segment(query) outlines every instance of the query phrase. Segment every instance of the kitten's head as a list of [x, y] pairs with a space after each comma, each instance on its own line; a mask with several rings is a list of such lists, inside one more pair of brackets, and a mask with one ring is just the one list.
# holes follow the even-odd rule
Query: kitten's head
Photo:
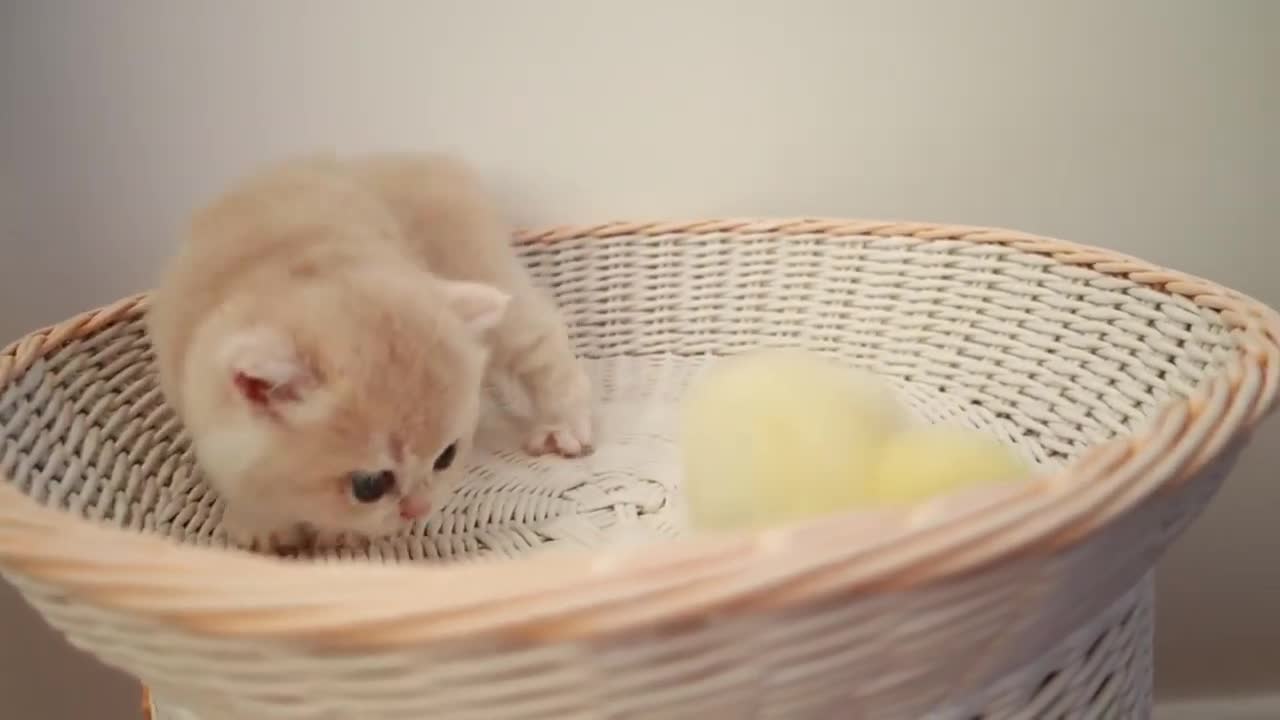
[[484, 336], [504, 315], [508, 297], [492, 287], [471, 283], [441, 281], [419, 272], [379, 272], [344, 283], [315, 282], [257, 300], [257, 318], [242, 319], [213, 336], [202, 372], [188, 374], [189, 394], [204, 398], [191, 414], [198, 461], [230, 504], [273, 523], [306, 523], [321, 531], [379, 537], [400, 531], [442, 505], [462, 470], [477, 422], [487, 351]]

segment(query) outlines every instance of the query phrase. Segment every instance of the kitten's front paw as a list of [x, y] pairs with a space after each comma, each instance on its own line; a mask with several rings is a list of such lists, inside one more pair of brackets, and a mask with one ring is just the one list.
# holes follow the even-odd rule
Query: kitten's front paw
[[224, 519], [224, 531], [230, 544], [241, 549], [260, 552], [270, 552], [283, 555], [296, 555], [310, 544], [304, 529], [297, 525], [271, 530], [235, 520], [234, 517]]
[[324, 530], [309, 530], [309, 540], [312, 548], [321, 550], [345, 548], [358, 550], [367, 548], [371, 541], [367, 536], [351, 532], [339, 532]]
[[526, 439], [525, 446], [526, 451], [534, 455], [553, 453], [566, 457], [575, 457], [590, 454], [593, 448], [593, 422], [589, 397], [586, 392], [574, 393], [557, 413], [546, 414], [541, 418], [535, 418], [533, 427]]
[[554, 453], [566, 457], [576, 457], [591, 453], [592, 450], [590, 432], [580, 432], [575, 430], [567, 425], [535, 427], [526, 440], [524, 449], [534, 456]]
[[245, 550], [254, 550], [263, 546], [268, 538], [262, 533], [252, 528], [235, 525], [224, 521], [223, 529], [229, 546]]

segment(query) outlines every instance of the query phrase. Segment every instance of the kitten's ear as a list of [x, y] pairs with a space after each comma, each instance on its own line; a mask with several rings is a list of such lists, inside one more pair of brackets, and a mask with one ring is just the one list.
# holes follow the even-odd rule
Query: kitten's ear
[[242, 399], [255, 409], [274, 415], [287, 411], [290, 407], [299, 405], [316, 386], [316, 378], [303, 361], [291, 340], [281, 332], [268, 328], [256, 328], [241, 331], [229, 337], [222, 348], [222, 365], [226, 368], [233, 386]]
[[442, 285], [446, 304], [474, 333], [481, 334], [497, 325], [505, 314], [511, 298], [508, 294], [490, 285], [471, 282], [447, 281]]

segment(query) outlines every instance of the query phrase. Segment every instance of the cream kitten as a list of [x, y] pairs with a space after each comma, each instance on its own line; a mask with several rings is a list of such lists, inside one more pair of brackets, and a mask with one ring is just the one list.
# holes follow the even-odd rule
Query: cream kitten
[[511, 233], [465, 167], [440, 155], [385, 155], [341, 159], [328, 156], [290, 159], [245, 180], [195, 215], [187, 243], [168, 269], [154, 295], [148, 319], [162, 391], [193, 439], [198, 464], [225, 501], [224, 526], [235, 543], [335, 543], [345, 536], [370, 539], [399, 532], [443, 503], [470, 450], [485, 380], [493, 373], [525, 392], [533, 416], [526, 449], [572, 456], [589, 451], [592, 438], [588, 384], [555, 306], [535, 286], [510, 247]]

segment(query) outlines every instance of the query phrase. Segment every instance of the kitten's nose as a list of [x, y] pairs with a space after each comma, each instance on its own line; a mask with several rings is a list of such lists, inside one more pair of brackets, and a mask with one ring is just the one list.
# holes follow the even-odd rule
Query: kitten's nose
[[401, 498], [399, 506], [401, 517], [406, 520], [415, 520], [427, 514], [431, 507], [429, 501], [424, 499], [408, 496]]

